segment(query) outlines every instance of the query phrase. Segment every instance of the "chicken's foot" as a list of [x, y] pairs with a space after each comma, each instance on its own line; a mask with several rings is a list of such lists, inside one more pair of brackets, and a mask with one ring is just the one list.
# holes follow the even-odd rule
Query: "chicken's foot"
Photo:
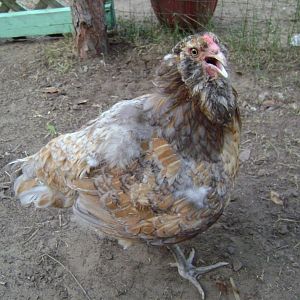
[[220, 262], [213, 265], [208, 266], [204, 267], [195, 267], [192, 263], [194, 258], [195, 252], [193, 248], [189, 255], [187, 259], [179, 246], [177, 245], [171, 245], [173, 246], [169, 246], [169, 247], [173, 254], [176, 260], [176, 263], [172, 263], [171, 266], [176, 266], [178, 269], [179, 274], [184, 278], [188, 280], [196, 287], [198, 291], [201, 295], [202, 299], [205, 299], [205, 294], [203, 289], [197, 279], [198, 277], [215, 269], [228, 265], [228, 263], [226, 262]]

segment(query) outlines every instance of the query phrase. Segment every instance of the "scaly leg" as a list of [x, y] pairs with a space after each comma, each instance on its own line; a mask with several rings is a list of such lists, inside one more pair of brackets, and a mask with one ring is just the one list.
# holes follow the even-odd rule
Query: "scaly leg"
[[196, 287], [198, 291], [201, 295], [203, 300], [205, 299], [205, 293], [197, 279], [197, 277], [209, 272], [215, 269], [228, 265], [228, 263], [226, 262], [220, 262], [213, 265], [208, 266], [204, 267], [195, 267], [192, 263], [195, 253], [194, 249], [191, 251], [187, 259], [185, 258], [184, 254], [181, 249], [178, 245], [173, 245], [169, 247], [172, 252], [176, 260], [176, 263], [172, 263], [171, 265], [177, 267], [178, 269], [179, 274], [184, 278], [188, 280]]

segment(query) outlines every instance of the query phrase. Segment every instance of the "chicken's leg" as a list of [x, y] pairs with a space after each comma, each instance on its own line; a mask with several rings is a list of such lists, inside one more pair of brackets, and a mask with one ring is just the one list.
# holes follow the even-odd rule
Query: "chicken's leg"
[[195, 253], [194, 249], [190, 252], [189, 257], [186, 259], [181, 249], [178, 245], [169, 246], [170, 249], [173, 253], [176, 260], [176, 263], [171, 264], [172, 266], [176, 266], [178, 269], [179, 274], [184, 278], [190, 281], [197, 289], [201, 295], [203, 300], [205, 298], [205, 294], [200, 284], [197, 279], [197, 277], [202, 275], [215, 269], [221, 267], [228, 265], [228, 263], [226, 262], [220, 262], [213, 265], [208, 266], [204, 267], [195, 267], [192, 263]]

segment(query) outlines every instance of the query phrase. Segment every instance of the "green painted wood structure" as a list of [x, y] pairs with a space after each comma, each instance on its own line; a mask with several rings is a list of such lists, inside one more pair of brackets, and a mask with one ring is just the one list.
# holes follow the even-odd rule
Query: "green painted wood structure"
[[[1, 0], [0, 3], [0, 12], [7, 12], [10, 10], [16, 11], [20, 11], [27, 10], [26, 7], [23, 6], [18, 3], [17, 0]], [[37, 4], [34, 7], [34, 9], [44, 9], [50, 7], [54, 8], [63, 7], [63, 5], [59, 2], [55, 0], [39, 0]]]
[[[24, 36], [39, 36], [52, 34], [67, 33], [73, 32], [72, 16], [70, 7], [64, 7], [58, 2], [54, 0], [40, 0], [35, 8], [40, 8], [33, 10], [27, 10], [16, 2], [14, 1], [1, 1], [0, 12], [0, 38], [10, 38]], [[113, 0], [106, 0], [105, 5], [105, 17], [107, 26], [109, 30], [113, 29], [116, 23]], [[58, 8], [44, 8], [50, 6], [62, 6]], [[16, 12], [6, 12], [9, 10], [19, 10]]]

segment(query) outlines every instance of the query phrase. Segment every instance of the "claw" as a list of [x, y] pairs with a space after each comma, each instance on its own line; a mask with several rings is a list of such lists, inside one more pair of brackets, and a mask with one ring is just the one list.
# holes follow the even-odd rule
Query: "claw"
[[178, 245], [174, 245], [169, 247], [172, 252], [176, 260], [176, 263], [171, 263], [170, 265], [174, 267], [176, 266], [178, 269], [179, 274], [184, 278], [190, 281], [197, 289], [200, 294], [202, 299], [204, 300], [205, 298], [205, 294], [203, 289], [197, 279], [200, 276], [206, 273], [221, 267], [228, 265], [228, 263], [226, 262], [220, 262], [213, 265], [208, 266], [204, 267], [198, 267], [196, 268], [192, 263], [193, 260], [195, 255], [195, 251], [193, 248], [189, 255], [186, 259], [182, 251]]

